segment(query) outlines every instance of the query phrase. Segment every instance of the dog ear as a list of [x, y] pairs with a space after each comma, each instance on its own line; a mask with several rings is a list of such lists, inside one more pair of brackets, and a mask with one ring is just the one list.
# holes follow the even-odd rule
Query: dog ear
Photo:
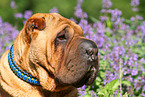
[[26, 42], [29, 43], [31, 42], [32, 38], [38, 37], [36, 36], [38, 35], [37, 31], [33, 31], [36, 30], [41, 30], [45, 29], [46, 25], [45, 18], [43, 17], [31, 17], [33, 18], [29, 18], [25, 24], [25, 28], [24, 26], [25, 30], [25, 36], [24, 34]]
[[30, 18], [26, 23], [26, 28], [27, 34], [29, 32], [33, 32], [34, 29], [41, 30], [43, 30], [44, 29], [46, 25], [45, 22], [45, 18], [43, 17], [38, 17], [36, 18]]

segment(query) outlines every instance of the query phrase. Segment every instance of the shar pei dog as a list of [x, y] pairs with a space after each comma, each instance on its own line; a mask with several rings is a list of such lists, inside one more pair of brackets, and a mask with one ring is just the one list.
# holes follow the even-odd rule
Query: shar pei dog
[[0, 96], [3, 97], [77, 97], [77, 88], [85, 85], [89, 85], [93, 83], [97, 75], [99, 68], [98, 48], [95, 42], [84, 37], [84, 34], [80, 26], [56, 13], [37, 13], [30, 17], [26, 22], [23, 28], [19, 33], [13, 44], [10, 49], [3, 54], [0, 60]]

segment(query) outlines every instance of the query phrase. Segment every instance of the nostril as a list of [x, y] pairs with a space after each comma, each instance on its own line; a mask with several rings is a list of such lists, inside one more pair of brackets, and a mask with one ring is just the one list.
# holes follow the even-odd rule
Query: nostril
[[98, 55], [98, 51], [97, 53], [98, 50], [95, 48], [90, 48], [86, 50], [87, 56], [88, 54], [88, 59], [91, 61], [96, 60]]
[[90, 48], [86, 50], [87, 55], [92, 56], [94, 52], [92, 48]]

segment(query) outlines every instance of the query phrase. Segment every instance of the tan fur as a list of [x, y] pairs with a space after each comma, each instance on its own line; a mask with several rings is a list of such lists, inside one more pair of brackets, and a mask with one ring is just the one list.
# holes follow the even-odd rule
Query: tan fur
[[[49, 75], [47, 71], [54, 75], [56, 68], [59, 68], [58, 63], [59, 65], [61, 54], [61, 47], [58, 47], [56, 52], [52, 51], [54, 50], [54, 41], [53, 41], [57, 34], [58, 33], [63, 30], [66, 25], [69, 29], [69, 35], [72, 37], [83, 37], [84, 35], [82, 29], [78, 25], [71, 21], [63, 17], [56, 13], [47, 14], [43, 13], [44, 14], [40, 13], [34, 15], [33, 15], [26, 23], [15, 40], [14, 43], [14, 59], [16, 63], [22, 70], [26, 71], [32, 75], [33, 76], [39, 79], [41, 86], [36, 86], [25, 82], [19, 78], [14, 74], [10, 68], [8, 61], [8, 51], [5, 52], [2, 56], [0, 60], [0, 96], [3, 97], [7, 97], [11, 96], [16, 97], [76, 97], [77, 95], [77, 89], [71, 85], [62, 85], [57, 82], [56, 82], [55, 78], [51, 77], [51, 75]], [[34, 28], [34, 26], [36, 26], [39, 28]]]

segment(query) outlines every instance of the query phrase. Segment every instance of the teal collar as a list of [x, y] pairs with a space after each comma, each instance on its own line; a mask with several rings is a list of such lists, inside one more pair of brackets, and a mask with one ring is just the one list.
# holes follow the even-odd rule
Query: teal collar
[[28, 83], [35, 85], [40, 85], [40, 84], [39, 80], [31, 75], [32, 74], [26, 73], [26, 72], [21, 70], [15, 62], [14, 60], [13, 53], [13, 45], [12, 45], [9, 51], [8, 56], [8, 61], [11, 69], [16, 76], [22, 80]]

